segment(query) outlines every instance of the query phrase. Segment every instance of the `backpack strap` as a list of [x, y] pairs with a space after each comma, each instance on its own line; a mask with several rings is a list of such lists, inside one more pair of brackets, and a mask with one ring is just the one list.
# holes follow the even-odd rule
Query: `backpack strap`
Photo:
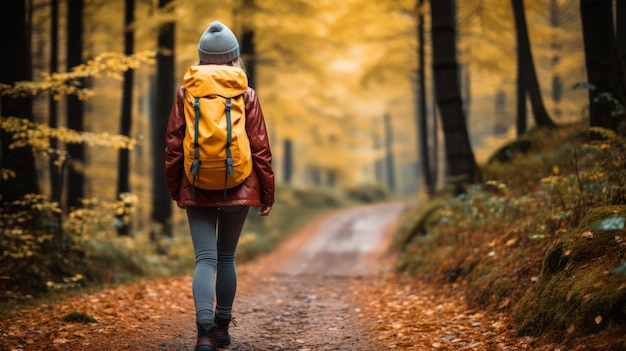
[[232, 153], [230, 149], [232, 138], [232, 124], [231, 117], [232, 103], [231, 98], [226, 98], [226, 107], [225, 107], [227, 127], [227, 132], [226, 155], [226, 169], [224, 185], [224, 197], [226, 197], [227, 187], [227, 182], [228, 176], [234, 176], [233, 166]]
[[194, 136], [194, 160], [192, 163], [190, 172], [193, 176], [192, 185], [192, 196], [195, 196], [195, 184], [196, 178], [198, 174], [199, 167], [201, 163], [199, 156], [199, 148], [198, 137], [199, 131], [200, 109], [200, 98], [195, 96], [194, 109], [195, 113]]

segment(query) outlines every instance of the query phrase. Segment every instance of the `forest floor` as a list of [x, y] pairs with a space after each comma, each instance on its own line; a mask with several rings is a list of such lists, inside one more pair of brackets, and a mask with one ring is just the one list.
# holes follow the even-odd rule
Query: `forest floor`
[[[294, 234], [275, 251], [254, 261], [239, 265], [239, 285], [234, 311], [238, 324], [230, 328], [234, 343], [224, 350], [241, 351], [266, 350], [357, 350], [361, 351], [380, 350], [602, 350], [601, 339], [570, 340], [566, 344], [550, 343], [547, 338], [517, 337], [510, 316], [495, 312], [469, 309], [464, 301], [465, 287], [460, 285], [436, 286], [393, 273], [394, 254], [385, 251], [394, 230], [395, 220], [401, 209], [399, 204], [387, 204], [348, 210], [319, 217]], [[29, 307], [18, 311], [0, 322], [0, 350], [193, 350], [195, 343], [194, 310], [190, 276], [136, 282], [116, 288], [72, 297], [61, 302]], [[93, 323], [66, 322], [62, 318], [72, 312], [83, 312], [95, 318]]]

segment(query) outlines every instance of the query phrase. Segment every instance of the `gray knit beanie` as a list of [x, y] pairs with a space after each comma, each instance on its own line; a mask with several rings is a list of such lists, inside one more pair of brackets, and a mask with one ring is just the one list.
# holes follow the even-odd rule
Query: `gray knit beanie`
[[214, 64], [223, 64], [231, 62], [239, 57], [240, 53], [237, 39], [233, 33], [229, 28], [218, 21], [214, 21], [209, 27], [201, 36], [198, 46], [199, 59], [201, 63]]

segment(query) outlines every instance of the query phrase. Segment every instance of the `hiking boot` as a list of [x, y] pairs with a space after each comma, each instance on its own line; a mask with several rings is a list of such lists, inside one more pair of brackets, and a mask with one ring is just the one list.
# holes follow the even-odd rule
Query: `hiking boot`
[[215, 318], [216, 327], [215, 332], [215, 339], [217, 347], [224, 347], [231, 344], [231, 338], [229, 334], [229, 325], [231, 322], [235, 325], [237, 325], [234, 318], [224, 318], [216, 315]]
[[197, 324], [198, 332], [197, 343], [194, 351], [215, 351], [216, 347], [215, 334], [216, 328], [215, 324]]

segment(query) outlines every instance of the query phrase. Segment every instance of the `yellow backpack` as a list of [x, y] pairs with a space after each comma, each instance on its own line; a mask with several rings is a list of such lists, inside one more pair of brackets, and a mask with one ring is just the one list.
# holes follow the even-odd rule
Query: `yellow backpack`
[[227, 189], [234, 187], [242, 183], [252, 172], [251, 150], [245, 127], [245, 107], [244, 94], [247, 90], [247, 78], [243, 70], [231, 66], [209, 65], [189, 66], [184, 78], [186, 97], [185, 107], [186, 133], [183, 141], [185, 173], [193, 187], [211, 190]]

